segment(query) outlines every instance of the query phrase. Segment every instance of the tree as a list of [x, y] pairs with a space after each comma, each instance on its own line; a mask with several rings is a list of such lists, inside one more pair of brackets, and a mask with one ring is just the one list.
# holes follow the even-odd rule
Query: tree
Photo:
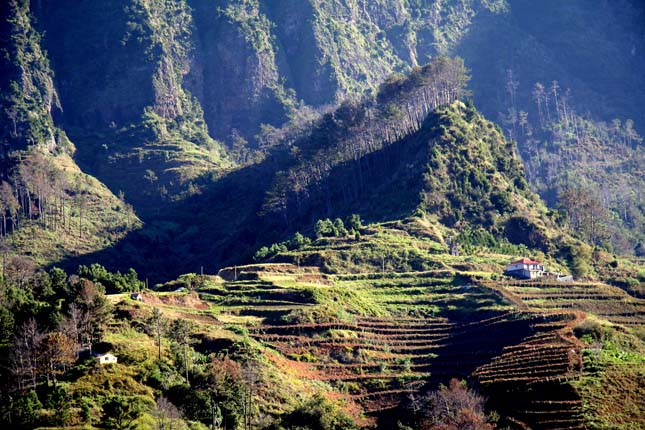
[[218, 429], [218, 426], [223, 422], [227, 423], [232, 428], [238, 428], [243, 421], [246, 422], [246, 418], [243, 414], [244, 408], [244, 398], [246, 390], [245, 384], [243, 378], [243, 370], [241, 365], [227, 356], [218, 356], [213, 354], [211, 358], [211, 362], [208, 368], [207, 379], [210, 392], [211, 402], [211, 419], [213, 429]]
[[453, 378], [447, 386], [441, 385], [439, 390], [430, 393], [424, 400], [424, 418], [421, 428], [429, 430], [488, 430], [496, 427], [489, 422], [489, 418], [484, 412], [484, 398], [467, 387], [466, 383]]
[[169, 331], [171, 339], [181, 348], [183, 354], [184, 368], [186, 381], [190, 386], [189, 376], [188, 351], [191, 341], [191, 335], [195, 326], [190, 321], [179, 318], [173, 321]]
[[536, 104], [538, 112], [538, 117], [541, 127], [544, 128], [545, 124], [545, 120], [543, 110], [543, 101], [545, 93], [544, 86], [540, 82], [536, 82], [534, 86], [532, 93], [533, 99]]
[[33, 279], [36, 272], [36, 264], [31, 258], [21, 255], [17, 255], [10, 258], [4, 269], [6, 280], [20, 289], [25, 288], [30, 280]]
[[258, 372], [256, 367], [256, 363], [248, 360], [242, 370], [242, 375], [245, 388], [243, 395], [244, 428], [244, 430], [252, 430], [253, 426], [254, 397], [256, 385], [258, 380]]
[[318, 220], [314, 227], [315, 234], [317, 239], [325, 237], [330, 237], [334, 236], [334, 225], [331, 220], [327, 219], [322, 220]]
[[19, 327], [14, 337], [10, 359], [11, 371], [14, 377], [14, 381], [18, 390], [23, 390], [29, 385], [35, 390], [37, 382], [39, 350], [41, 343], [44, 339], [44, 335], [39, 329], [35, 320], [32, 318]]
[[105, 296], [104, 288], [99, 284], [85, 279], [80, 279], [76, 281], [77, 295], [75, 302], [82, 312], [78, 315], [79, 319], [76, 321], [84, 323], [80, 327], [81, 344], [87, 344], [91, 353], [92, 345], [101, 339], [104, 327], [111, 315], [111, 307]]
[[347, 220], [347, 228], [351, 231], [353, 230], [357, 232], [363, 227], [361, 219], [359, 215], [357, 214], [352, 214]]
[[355, 429], [356, 425], [352, 421], [347, 415], [337, 408], [322, 396], [318, 395], [297, 407], [291, 412], [286, 414], [281, 418], [279, 428], [281, 430], [348, 430]]
[[333, 223], [334, 236], [338, 237], [342, 237], [347, 235], [348, 233], [347, 229], [345, 227], [343, 222], [341, 218], [336, 218]]
[[161, 341], [162, 337], [166, 331], [167, 327], [167, 321], [163, 317], [159, 308], [155, 307], [152, 315], [146, 322], [146, 326], [149, 333], [153, 335], [157, 344], [158, 350], [158, 360], [161, 361]]
[[38, 420], [38, 413], [42, 408], [43, 406], [34, 390], [30, 390], [29, 392], [20, 395], [13, 401], [9, 407], [9, 421], [11, 424], [11, 428], [29, 430], [35, 428]]
[[2, 181], [0, 188], [0, 210], [2, 213], [2, 228], [1, 232], [2, 236], [6, 236], [8, 234], [7, 221], [7, 215], [11, 221], [12, 226], [12, 230], [15, 228], [16, 218], [20, 207], [12, 188], [7, 181]]
[[517, 91], [519, 87], [519, 82], [515, 79], [514, 73], [512, 69], [508, 69], [507, 71], [506, 90], [509, 96], [510, 103], [510, 107], [509, 109], [511, 121], [513, 128], [513, 137], [517, 136], [516, 132], [517, 114], [517, 105], [516, 101]]
[[571, 267], [572, 274], [576, 277], [581, 278], [586, 277], [590, 270], [589, 262], [592, 256], [592, 252], [591, 247], [583, 243], [577, 245], [573, 245], [570, 247]]
[[50, 284], [52, 289], [57, 297], [61, 298], [69, 299], [71, 295], [67, 281], [67, 275], [65, 271], [57, 267], [53, 267], [48, 273], [50, 280]]
[[299, 232], [295, 232], [293, 239], [290, 242], [291, 247], [294, 249], [300, 249], [307, 245], [311, 244], [311, 240], [307, 237], [303, 235]]
[[585, 240], [592, 244], [599, 244], [607, 238], [607, 227], [610, 217], [609, 211], [595, 195], [591, 191], [580, 188], [566, 188], [561, 191], [558, 196], [560, 205], [564, 208], [569, 216], [570, 225], [573, 230], [580, 233]]
[[135, 421], [142, 415], [144, 407], [143, 403], [138, 397], [132, 396], [115, 395], [109, 398], [103, 405], [103, 424], [107, 429], [122, 430], [130, 430], [136, 428]]
[[41, 373], [46, 375], [48, 384], [52, 379], [55, 387], [57, 382], [57, 375], [64, 373], [66, 369], [74, 363], [76, 358], [76, 353], [78, 348], [77, 343], [65, 334], [61, 332], [53, 332], [47, 334], [41, 343], [38, 351], [39, 359], [39, 368]]
[[144, 179], [150, 182], [151, 188], [154, 184], [154, 181], [155, 183], [158, 179], [158, 177], [156, 174], [153, 170], [148, 169], [145, 171], [144, 178]]
[[157, 399], [154, 410], [153, 408], [152, 415], [155, 421], [155, 430], [183, 430], [188, 428], [186, 424], [183, 420], [180, 412], [175, 405], [174, 405], [165, 397], [162, 396]]
[[14, 333], [15, 322], [13, 313], [4, 305], [0, 305], [0, 351], [11, 345], [12, 337]]
[[88, 198], [88, 191], [86, 181], [83, 177], [79, 175], [76, 179], [74, 186], [74, 200], [78, 208], [79, 218], [79, 237], [82, 237], [82, 231], [83, 217]]
[[60, 331], [67, 334], [71, 339], [79, 345], [83, 345], [84, 340], [90, 336], [86, 333], [90, 328], [90, 317], [88, 311], [76, 303], [71, 303], [69, 307], [68, 315], [60, 322], [59, 327]]

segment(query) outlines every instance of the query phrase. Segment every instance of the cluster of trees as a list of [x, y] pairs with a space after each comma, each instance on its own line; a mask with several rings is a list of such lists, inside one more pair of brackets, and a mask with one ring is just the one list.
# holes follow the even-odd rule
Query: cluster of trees
[[262, 261], [284, 252], [292, 250], [298, 250], [312, 243], [309, 237], [303, 235], [299, 232], [296, 232], [292, 239], [270, 245], [271, 246], [264, 246], [258, 249], [254, 256], [254, 261]]
[[513, 244], [503, 237], [499, 238], [495, 237], [491, 232], [481, 227], [475, 227], [467, 226], [462, 229], [452, 245], [455, 248], [463, 250], [466, 255], [470, 255], [476, 253], [478, 249], [482, 248], [502, 254], [519, 255], [529, 255], [529, 250], [527, 246], [523, 244]]
[[344, 223], [342, 219], [337, 218], [333, 221], [328, 218], [318, 220], [314, 225], [313, 238], [304, 235], [297, 231], [291, 239], [268, 246], [263, 246], [254, 254], [254, 261], [262, 261], [270, 258], [278, 254], [294, 250], [299, 250], [312, 243], [312, 239], [316, 240], [328, 237], [352, 237], [356, 239], [360, 238], [360, 231], [363, 227], [359, 214], [351, 214]]
[[460, 228], [469, 224], [480, 225], [493, 232], [495, 236], [501, 237], [504, 232], [503, 224], [511, 215], [519, 209], [519, 201], [531, 201], [533, 197], [524, 178], [522, 164], [512, 143], [507, 142], [499, 130], [482, 116], [470, 102], [464, 105], [440, 111], [428, 132], [433, 138], [432, 146], [428, 150], [428, 156], [423, 175], [423, 209], [437, 215], [443, 224]]
[[104, 267], [97, 262], [88, 266], [82, 265], [77, 268], [77, 275], [83, 278], [99, 284], [105, 287], [107, 293], [130, 292], [137, 292], [143, 290], [145, 283], [139, 280], [137, 272], [131, 268], [123, 275], [118, 270], [116, 273], [110, 272]]
[[322, 396], [318, 395], [298, 406], [292, 411], [280, 417], [279, 421], [272, 426], [269, 430], [355, 430], [358, 428], [355, 424], [345, 413], [341, 411]]
[[60, 377], [76, 363], [81, 352], [85, 350], [91, 353], [93, 347], [101, 340], [110, 317], [110, 306], [105, 296], [104, 286], [76, 274], [69, 276], [61, 269], [55, 268], [47, 272], [34, 270], [34, 266], [25, 261], [25, 257], [14, 257], [5, 264], [4, 275], [0, 281], [0, 383], [2, 387], [2, 420], [13, 428], [32, 428], [34, 416], [28, 412], [31, 406], [36, 407], [41, 403], [37, 392], [50, 402], [58, 395], [60, 388], [57, 383]]
[[[195, 326], [183, 319], [167, 320], [156, 307], [145, 321], [145, 327], [148, 334], [155, 338], [158, 348], [158, 377], [158, 388], [163, 392], [153, 412], [154, 416], [158, 416], [161, 402], [164, 406], [162, 410], [182, 419], [190, 421], [199, 421], [213, 429], [242, 429], [249, 430], [259, 427], [257, 398], [262, 385], [260, 368], [253, 355], [243, 346], [234, 346], [226, 352], [212, 353], [206, 357], [195, 350]], [[285, 414], [268, 426], [273, 430], [317, 429], [324, 430], [355, 429], [351, 420], [336, 407], [320, 396], [314, 398], [299, 405], [292, 411]], [[166, 382], [173, 379], [162, 373], [172, 371], [165, 366], [162, 357], [162, 344], [165, 339], [169, 340], [174, 357], [175, 371], [183, 374], [185, 379], [174, 384]]]
[[[216, 429], [227, 428], [251, 428], [257, 408], [254, 402], [256, 378], [251, 364], [243, 366], [225, 356], [206, 356], [195, 350], [195, 326], [185, 319], [166, 319], [158, 309], [135, 325], [150, 334], [158, 345], [158, 355], [154, 365], [142, 379], [162, 393], [154, 405], [149, 399], [108, 387], [95, 387], [105, 391], [101, 396], [71, 397], [66, 388], [76, 378], [93, 372], [92, 351], [110, 347], [103, 341], [108, 330], [114, 330], [114, 309], [107, 299], [105, 283], [113, 292], [126, 286], [142, 287], [134, 272], [130, 271], [125, 275], [109, 272], [99, 265], [81, 266], [75, 274], [69, 275], [57, 267], [47, 272], [37, 271], [20, 257], [14, 257], [6, 263], [5, 275], [0, 280], [0, 425], [18, 429], [28, 429], [40, 426], [64, 426], [81, 421], [115, 429], [133, 429], [137, 419], [146, 412], [152, 416], [158, 429], [185, 429], [187, 420], [200, 421]], [[162, 355], [162, 345], [170, 343], [169, 354]], [[173, 367], [168, 365], [168, 355], [172, 358]]]
[[587, 243], [595, 245], [601, 245], [609, 239], [608, 225], [611, 216], [609, 211], [605, 205], [589, 191], [578, 188], [566, 188], [561, 191], [558, 197], [559, 203], [566, 212], [570, 229], [578, 233], [585, 239]]
[[520, 83], [512, 70], [508, 70], [505, 86], [508, 110], [502, 118], [509, 138], [518, 141], [524, 159], [527, 176], [539, 193], [553, 206], [559, 205], [568, 212], [569, 224], [579, 237], [595, 245], [602, 245], [621, 252], [636, 252], [645, 239], [642, 234], [645, 227], [645, 201], [640, 190], [645, 183], [637, 174], [639, 165], [645, 162], [645, 149], [642, 145], [643, 139], [636, 130], [633, 119], [614, 119], [608, 123], [579, 114], [576, 110], [571, 91], [563, 88], [556, 80], [547, 85], [537, 82], [530, 88], [532, 105], [520, 106]]
[[81, 182], [72, 185], [76, 187], [78, 198], [71, 202], [67, 195], [66, 191], [72, 184], [67, 183], [68, 179], [67, 175], [53, 165], [51, 158], [35, 149], [15, 155], [19, 157], [17, 165], [10, 176], [9, 181], [2, 181], [0, 188], [0, 212], [2, 212], [2, 235], [6, 236], [9, 231], [19, 227], [21, 219], [33, 220], [37, 219], [40, 226], [53, 229], [71, 229], [71, 221], [72, 205], [75, 204], [77, 211], [82, 214], [85, 203], [86, 190]]
[[353, 214], [346, 219], [346, 222], [339, 218], [332, 220], [328, 218], [319, 220], [314, 224], [314, 233], [317, 240], [325, 237], [353, 237], [357, 238], [360, 237], [360, 231], [363, 226], [359, 214]]
[[[3, 238], [27, 221], [41, 228], [76, 235], [83, 237], [83, 225], [90, 202], [90, 186], [83, 175], [72, 176], [55, 165], [50, 155], [34, 147], [27, 151], [15, 152], [16, 166], [9, 172], [7, 180], [0, 181], [0, 214], [1, 218], [0, 233]], [[128, 226], [133, 212], [132, 207], [126, 204], [124, 215]]]
[[446, 105], [467, 95], [466, 85], [469, 79], [463, 60], [457, 58], [437, 57], [425, 66], [414, 70], [408, 77], [397, 75], [390, 78], [381, 88], [375, 100], [345, 101], [338, 109], [322, 116], [305, 136], [290, 143], [291, 167], [277, 173], [266, 198], [263, 209], [265, 213], [281, 214], [288, 227], [292, 215], [301, 215], [305, 209], [304, 201], [313, 193], [327, 195], [327, 206], [331, 205], [329, 190], [317, 189], [335, 166], [348, 163], [352, 170], [352, 180], [343, 185], [348, 196], [357, 196], [369, 187], [370, 166], [361, 159], [367, 155], [378, 151], [419, 130], [428, 114], [439, 106]]

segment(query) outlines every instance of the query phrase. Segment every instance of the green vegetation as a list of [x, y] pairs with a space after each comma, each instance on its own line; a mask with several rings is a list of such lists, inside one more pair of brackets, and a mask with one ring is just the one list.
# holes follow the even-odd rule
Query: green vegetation
[[[639, 338], [620, 327], [614, 326], [591, 320], [576, 327], [573, 332], [588, 346], [583, 352], [584, 366], [585, 370], [576, 384], [583, 400], [583, 410], [589, 421], [589, 429], [635, 429], [645, 424], [641, 402], [644, 393], [642, 382], [645, 359], [645, 347], [642, 330]], [[617, 391], [610, 387], [614, 384], [622, 386], [624, 390]]]
[[66, 152], [72, 150], [64, 132], [54, 126], [51, 115], [52, 110], [61, 109], [59, 98], [54, 86], [49, 61], [41, 46], [41, 35], [32, 27], [29, 2], [11, 0], [4, 3], [0, 11], [0, 29], [2, 36], [0, 50], [3, 60], [0, 72], [3, 78], [0, 82], [0, 118], [3, 125], [0, 131], [3, 144], [1, 163], [2, 172], [4, 177], [12, 163], [9, 157], [11, 151], [26, 149], [28, 145], [45, 144], [51, 151]]
[[[422, 214], [402, 221], [365, 225], [353, 214], [342, 227], [360, 230], [358, 239], [343, 232], [338, 221], [322, 220], [320, 224], [336, 227], [339, 236], [324, 235], [310, 242], [301, 234], [295, 235], [293, 249], [281, 250], [271, 259], [301, 264], [278, 262], [228, 268], [216, 276], [189, 274], [159, 287], [160, 293], [144, 290], [141, 302], [123, 294], [104, 295], [104, 291], [134, 291], [142, 287], [134, 272], [112, 274], [99, 265], [82, 266], [73, 277], [56, 268], [48, 273], [28, 271], [12, 262], [2, 283], [1, 345], [7, 371], [3, 374], [4, 415], [17, 428], [80, 426], [143, 429], [159, 428], [163, 421], [199, 429], [214, 425], [241, 429], [250, 424], [257, 428], [278, 429], [307, 428], [313, 429], [362, 428], [387, 417], [380, 411], [393, 409], [410, 393], [419, 394], [424, 406], [402, 403], [404, 414], [393, 414], [407, 426], [434, 421], [488, 423], [480, 398], [457, 383], [424, 398], [423, 384], [447, 383], [452, 376], [466, 377], [478, 371], [483, 393], [501, 400], [494, 405], [503, 424], [508, 417], [521, 418], [511, 406], [502, 406], [509, 395], [496, 380], [516, 377], [512, 398], [532, 403], [532, 387], [546, 387], [552, 377], [560, 377], [575, 368], [568, 353], [579, 348], [565, 334], [573, 315], [557, 309], [585, 309], [629, 328], [621, 334], [584, 323], [573, 330], [582, 340], [605, 339], [602, 364], [639, 360], [638, 318], [615, 316], [608, 306], [642, 306], [617, 288], [599, 285], [543, 286], [514, 285], [508, 280], [496, 285], [494, 280], [514, 256], [492, 253], [487, 235], [468, 234], [477, 245], [474, 255], [450, 255], [440, 238], [455, 232]], [[441, 416], [432, 414], [434, 398], [468, 399], [473, 415]], [[589, 362], [582, 373], [575, 373], [584, 401], [595, 402], [595, 378], [602, 377]], [[548, 353], [543, 359], [554, 363], [546, 372], [538, 360], [522, 362], [524, 354], [541, 354], [532, 342], [535, 337]], [[85, 351], [110, 352], [119, 358], [116, 364], [98, 365]], [[630, 407], [604, 419], [616, 423], [638, 410]], [[505, 372], [510, 364], [499, 364], [497, 356], [525, 369], [525, 373]], [[612, 378], [625, 379], [628, 375], [616, 364]], [[615, 395], [621, 396], [622, 388], [603, 378]], [[568, 293], [577, 290], [582, 298], [571, 301]], [[310, 265], [314, 262], [333, 275], [326, 275]], [[559, 404], [543, 393], [539, 400]], [[513, 310], [522, 303], [529, 305], [521, 313]], [[483, 335], [493, 330], [500, 335], [493, 337]], [[579, 413], [576, 405], [565, 413]], [[532, 385], [522, 385], [527, 374]], [[597, 420], [586, 412], [583, 419]]]

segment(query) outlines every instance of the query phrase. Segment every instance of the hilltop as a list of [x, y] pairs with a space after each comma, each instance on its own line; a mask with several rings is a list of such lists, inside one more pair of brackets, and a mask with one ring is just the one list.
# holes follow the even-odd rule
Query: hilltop
[[[112, 250], [75, 259], [70, 265], [95, 261], [118, 261], [121, 270], [131, 266], [141, 273], [148, 267], [157, 267], [157, 277], [175, 276], [182, 272], [200, 270], [196, 263], [203, 260], [205, 270], [250, 259], [257, 248], [285, 240], [297, 230], [310, 233], [317, 218], [344, 218], [356, 212], [366, 221], [393, 221], [405, 218], [416, 212], [426, 214], [440, 245], [446, 248], [450, 240], [524, 247], [572, 263], [581, 243], [570, 237], [557, 223], [553, 215], [527, 186], [516, 150], [491, 123], [485, 120], [472, 105], [456, 102], [449, 106], [438, 108], [420, 123], [417, 129], [401, 133], [390, 142], [369, 140], [375, 147], [358, 156], [337, 151], [350, 138], [357, 145], [356, 133], [369, 134], [370, 126], [355, 118], [367, 118], [393, 105], [385, 102], [369, 108], [363, 106], [347, 107], [324, 118], [307, 134], [288, 146], [276, 148], [274, 154], [262, 163], [232, 172], [208, 186], [202, 195], [184, 200], [167, 212], [159, 212], [155, 221], [128, 236]], [[320, 141], [319, 132], [323, 127], [327, 140]], [[357, 122], [346, 122], [341, 115], [345, 115]], [[163, 263], [169, 260], [175, 261], [171, 268]], [[122, 252], [137, 247], [138, 253]], [[391, 124], [402, 124], [395, 116]], [[346, 112], [355, 108], [355, 116]], [[182, 227], [190, 219], [190, 228]], [[386, 129], [382, 122], [374, 122]], [[335, 158], [327, 156], [334, 151]]]

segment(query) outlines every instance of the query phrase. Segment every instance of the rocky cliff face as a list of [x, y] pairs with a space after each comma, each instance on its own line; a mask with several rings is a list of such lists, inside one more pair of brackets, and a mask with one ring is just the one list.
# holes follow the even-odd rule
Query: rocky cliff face
[[502, 12], [501, 2], [454, 2], [438, 1], [428, 6], [414, 2], [326, 1], [194, 0], [183, 2], [162, 2], [110, 0], [98, 3], [65, 1], [37, 3], [33, 6], [56, 72], [56, 84], [65, 108], [59, 119], [68, 126], [86, 129], [107, 128], [137, 122], [147, 106], [164, 118], [175, 119], [194, 95], [200, 103], [211, 137], [226, 141], [238, 134], [252, 142], [262, 123], [278, 126], [287, 120], [300, 101], [313, 106], [332, 104], [348, 96], [374, 90], [388, 74], [427, 62], [429, 56], [448, 52], [456, 46], [477, 14]]
[[[636, 117], [638, 98], [621, 103], [622, 91], [598, 81], [609, 71], [638, 88], [639, 84], [630, 71], [643, 61], [645, 36], [637, 24], [643, 9], [630, 0], [592, 5], [578, 0], [565, 6], [551, 2], [538, 5], [522, 0], [437, 0], [433, 1], [313, 0], [187, 0], [182, 2], [131, 0], [115, 0], [80, 3], [64, 0], [33, 4], [56, 74], [56, 84], [65, 108], [61, 120], [70, 126], [92, 128], [136, 122], [146, 106], [152, 106], [161, 116], [175, 119], [194, 96], [198, 100], [211, 137], [229, 143], [238, 135], [253, 144], [262, 124], [279, 126], [292, 116], [300, 102], [317, 107], [375, 90], [387, 75], [424, 64], [437, 54], [461, 54], [472, 69], [475, 100], [490, 117], [506, 110], [506, 70], [513, 69], [520, 85], [529, 87], [536, 81], [558, 80], [596, 113]], [[583, 49], [583, 38], [591, 38], [602, 56], [592, 55]], [[593, 102], [606, 101], [601, 108], [593, 108]]]

